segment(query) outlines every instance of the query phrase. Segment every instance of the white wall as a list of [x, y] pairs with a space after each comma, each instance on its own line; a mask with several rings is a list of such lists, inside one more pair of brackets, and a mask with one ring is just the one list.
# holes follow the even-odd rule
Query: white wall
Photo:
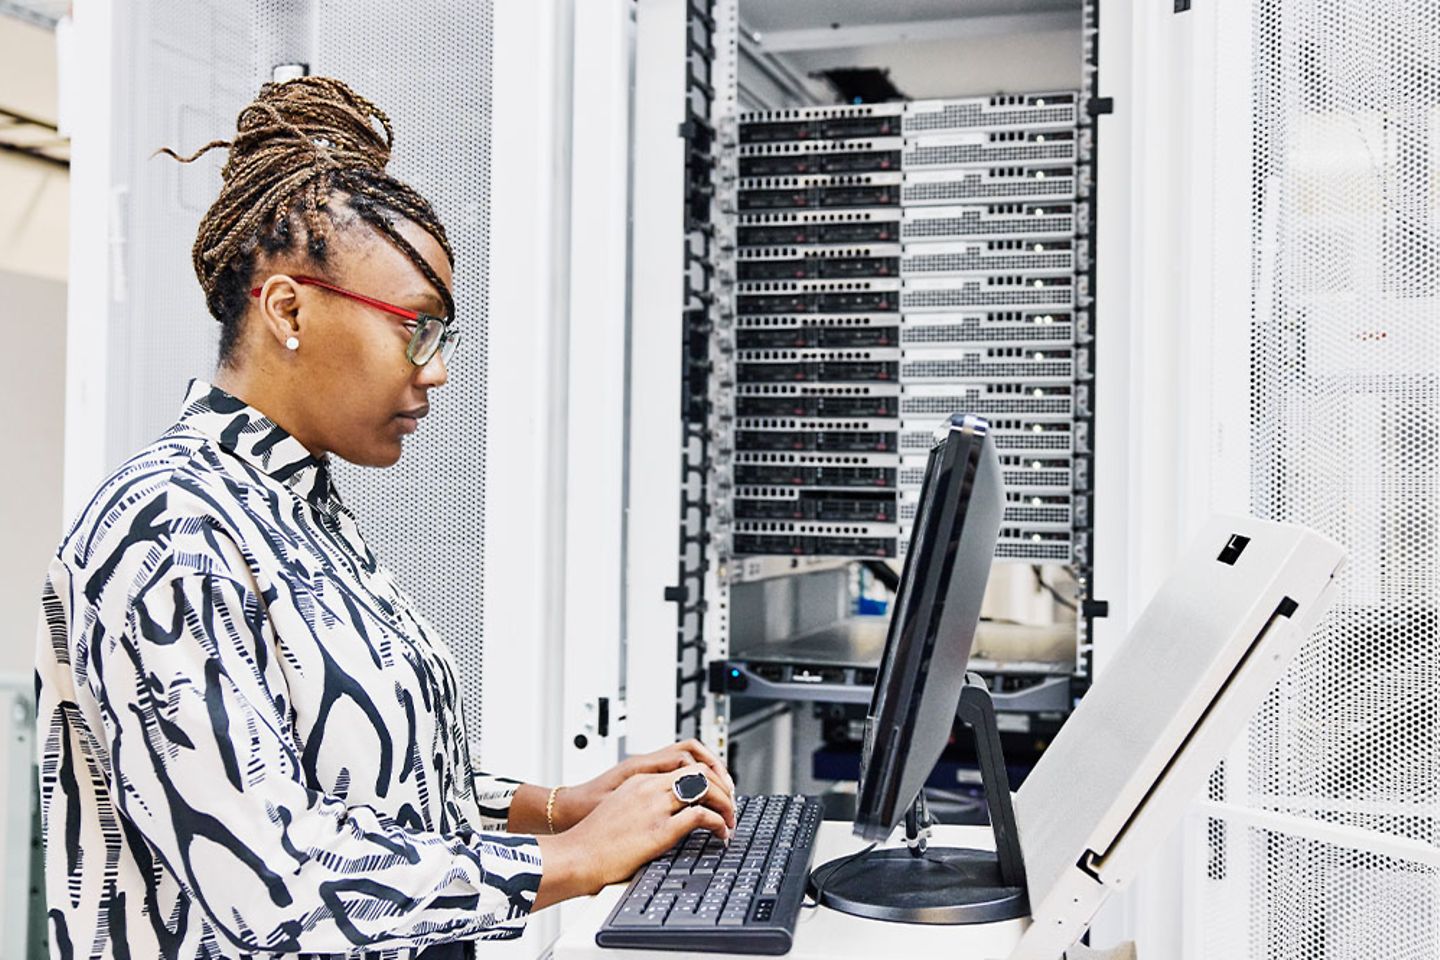
[[[67, 273], [69, 181], [68, 171], [58, 166], [9, 153], [0, 153], [0, 269], [22, 275], [43, 277], [64, 283]], [[19, 314], [7, 306], [3, 311], [8, 325]], [[5, 57], [3, 43], [0, 43], [0, 61]]]
[[[67, 270], [68, 172], [59, 166], [0, 151], [0, 270], [64, 280]], [[57, 81], [54, 33], [13, 18], [0, 16], [0, 106], [36, 119], [54, 122], [56, 117]]]
[[[0, 405], [7, 412], [6, 439], [12, 457], [0, 483], [0, 867], [0, 953], [8, 958], [16, 943], [10, 936], [21, 931], [11, 926], [26, 916], [29, 816], [26, 790], [30, 782], [32, 742], [28, 719], [16, 726], [12, 699], [17, 693], [29, 703], [35, 644], [40, 623], [39, 599], [46, 567], [58, 541], [61, 524], [62, 430], [64, 405], [65, 323], [65, 285], [63, 281], [0, 270], [0, 303], [5, 304], [3, 326], [8, 348], [0, 352]], [[3, 829], [15, 816], [14, 830]]]
[[[62, 522], [60, 500], [64, 399], [65, 323], [68, 223], [68, 170], [57, 165], [9, 153], [0, 153], [0, 316], [9, 349], [0, 352], [0, 408], [9, 412], [9, 448], [19, 452], [24, 468], [6, 471], [0, 492], [0, 674], [30, 674], [39, 590], [47, 558], [57, 542]], [[56, 115], [56, 59], [53, 33], [12, 18], [0, 17], [0, 106], [51, 123]]]
[[62, 522], [60, 496], [62, 461], [60, 438], [64, 405], [64, 343], [65, 285], [61, 281], [0, 270], [0, 301], [5, 304], [4, 330], [9, 347], [0, 352], [0, 407], [7, 411], [6, 444], [15, 456], [0, 483], [0, 625], [0, 675], [29, 675], [32, 669], [35, 632], [39, 622], [39, 595], [46, 565], [57, 544]]
[[[0, 826], [0, 953], [18, 956], [28, 900], [29, 810], [27, 800], [32, 744], [28, 720], [17, 725], [10, 697], [18, 690], [28, 702], [39, 616], [39, 597], [47, 562], [57, 543], [64, 520], [61, 506], [66, 349], [66, 279], [68, 271], [69, 174], [64, 167], [9, 153], [0, 153], [0, 330], [8, 347], [0, 353], [0, 408], [7, 413], [6, 434], [11, 460], [0, 482], [0, 692]], [[10, 18], [0, 16], [0, 106], [39, 120], [56, 121], [57, 80], [54, 33]]]

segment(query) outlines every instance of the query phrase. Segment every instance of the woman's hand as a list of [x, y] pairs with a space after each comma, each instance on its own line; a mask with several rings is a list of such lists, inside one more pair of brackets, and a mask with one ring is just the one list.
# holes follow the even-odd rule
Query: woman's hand
[[[570, 897], [595, 893], [604, 885], [627, 879], [641, 866], [667, 850], [695, 829], [707, 829], [727, 842], [735, 821], [732, 783], [707, 764], [689, 764], [663, 772], [634, 772], [606, 794], [589, 814], [562, 835], [539, 837], [543, 862], [542, 879], [535, 905], [536, 910]], [[676, 796], [672, 788], [679, 775], [701, 772], [711, 783], [700, 801], [686, 806]]]
[[722, 789], [734, 804], [735, 785], [724, 764], [709, 748], [696, 739], [689, 739], [647, 754], [631, 756], [592, 780], [572, 787], [562, 787], [556, 796], [554, 818], [556, 832], [564, 831], [583, 820], [623, 784], [637, 774], [673, 773], [687, 767], [699, 765], [705, 767], [715, 789]]

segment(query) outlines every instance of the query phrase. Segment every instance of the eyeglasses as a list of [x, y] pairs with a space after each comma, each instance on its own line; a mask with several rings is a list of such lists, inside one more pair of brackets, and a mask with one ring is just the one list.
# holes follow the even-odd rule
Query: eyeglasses
[[[450, 328], [450, 320], [401, 307], [336, 286], [320, 279], [306, 276], [293, 276], [293, 280], [300, 284], [318, 287], [405, 319], [414, 325], [405, 354], [413, 365], [423, 367], [439, 352], [443, 361], [448, 364], [459, 344], [460, 332]], [[251, 289], [251, 297], [260, 297], [261, 287]]]

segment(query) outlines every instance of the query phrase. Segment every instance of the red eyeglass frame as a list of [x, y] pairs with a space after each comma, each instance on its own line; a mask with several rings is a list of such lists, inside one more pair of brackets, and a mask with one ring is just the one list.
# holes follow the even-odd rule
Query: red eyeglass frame
[[[458, 345], [460, 333], [451, 329], [451, 320], [402, 307], [342, 288], [320, 279], [307, 276], [293, 276], [293, 280], [299, 284], [315, 286], [416, 323], [406, 350], [407, 359], [418, 366], [424, 366], [438, 353], [447, 364]], [[439, 324], [442, 332], [422, 358], [417, 360], [418, 349], [423, 337], [431, 322]], [[260, 286], [251, 289], [251, 297], [260, 297], [262, 290]]]
[[[298, 284], [316, 286], [376, 308], [393, 315], [417, 322], [423, 318], [437, 321], [448, 329], [450, 323], [448, 319], [398, 306], [372, 297], [342, 288], [320, 279], [307, 276], [291, 276]], [[254, 287], [250, 292], [251, 297], [259, 297], [262, 291], [262, 287]]]

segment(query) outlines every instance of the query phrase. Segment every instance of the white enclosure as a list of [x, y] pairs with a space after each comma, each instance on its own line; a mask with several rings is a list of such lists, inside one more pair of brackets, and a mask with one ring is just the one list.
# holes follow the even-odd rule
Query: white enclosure
[[1227, 291], [1215, 298], [1215, 394], [1240, 393], [1249, 402], [1224, 426], [1249, 442], [1216, 472], [1216, 496], [1262, 517], [1309, 525], [1345, 545], [1351, 557], [1336, 608], [1310, 640], [1233, 755], [1211, 779], [1211, 797], [1188, 837], [1185, 891], [1193, 922], [1189, 956], [1302, 960], [1440, 956], [1440, 626], [1437, 621], [1440, 433], [1440, 210], [1435, 189], [1440, 133], [1440, 12], [1429, 4], [1263, 0], [1231, 17], [1215, 16], [1215, 242]]
[[[1436, 620], [1437, 440], [1440, 357], [1435, 159], [1440, 82], [1434, 70], [1440, 23], [1430, 5], [1309, 0], [1198, 3], [1188, 11], [1111, 0], [1103, 47], [1117, 111], [1108, 145], [1123, 135], [1130, 148], [1102, 169], [1102, 196], [1109, 177], [1125, 177], [1127, 198], [1102, 207], [1101, 304], [1118, 283], [1128, 291], [1129, 412], [1107, 422], [1128, 434], [1128, 455], [1096, 483], [1102, 517], [1108, 496], [1130, 498], [1124, 533], [1127, 595], [1133, 610], [1172, 561], [1174, 545], [1212, 511], [1241, 512], [1312, 527], [1339, 542], [1351, 557], [1337, 602], [1211, 783], [1185, 830], [1163, 849], [1135, 892], [1101, 924], [1100, 944], [1120, 935], [1138, 936], [1142, 955], [1300, 960], [1440, 956], [1440, 634]], [[1105, 243], [1130, 245], [1128, 256], [1104, 258]]]

